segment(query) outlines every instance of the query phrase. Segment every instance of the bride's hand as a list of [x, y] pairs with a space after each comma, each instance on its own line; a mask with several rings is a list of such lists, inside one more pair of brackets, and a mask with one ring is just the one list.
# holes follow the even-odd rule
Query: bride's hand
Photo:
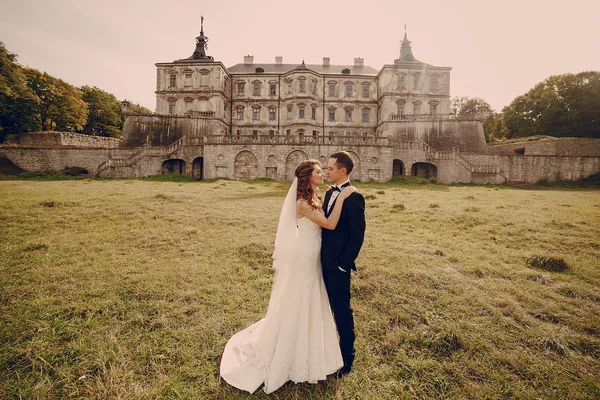
[[357, 188], [353, 186], [347, 186], [341, 191], [339, 196], [341, 199], [345, 199], [351, 195], [353, 193], [357, 191]]

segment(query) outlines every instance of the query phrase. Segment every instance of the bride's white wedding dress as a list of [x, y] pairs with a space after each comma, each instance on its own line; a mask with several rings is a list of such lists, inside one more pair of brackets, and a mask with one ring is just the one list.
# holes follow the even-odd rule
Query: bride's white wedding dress
[[278, 269], [272, 291], [270, 304], [266, 317], [231, 337], [224, 350], [219, 373], [232, 386], [252, 393], [264, 383], [264, 391], [268, 393], [273, 392], [288, 381], [315, 383], [341, 368], [343, 364], [336, 331], [322, 275], [320, 256], [321, 244], [321, 227], [306, 218], [296, 219], [297, 230], [293, 251], [285, 256], [290, 260], [288, 268]]

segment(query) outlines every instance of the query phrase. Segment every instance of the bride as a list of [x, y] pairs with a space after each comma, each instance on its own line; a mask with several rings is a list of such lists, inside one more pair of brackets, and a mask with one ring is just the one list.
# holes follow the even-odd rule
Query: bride
[[329, 218], [324, 217], [322, 210], [322, 201], [318, 188], [324, 181], [320, 161], [308, 160], [301, 163], [295, 170], [295, 178], [282, 207], [275, 242], [273, 267], [276, 271], [267, 313], [264, 318], [231, 337], [225, 347], [220, 366], [220, 374], [231, 386], [253, 393], [264, 383], [264, 392], [271, 393], [288, 381], [314, 383], [337, 371], [343, 364], [338, 340], [322, 275], [320, 256], [321, 244], [321, 228], [334, 229], [340, 217], [344, 199], [357, 190], [353, 186], [343, 189]]

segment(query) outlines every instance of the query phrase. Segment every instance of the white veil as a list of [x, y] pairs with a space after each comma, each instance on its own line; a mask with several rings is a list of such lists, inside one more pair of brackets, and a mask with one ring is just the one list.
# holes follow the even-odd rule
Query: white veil
[[292, 264], [295, 257], [297, 234], [297, 229], [296, 206], [298, 180], [295, 178], [286, 196], [280, 215], [275, 241], [273, 257], [273, 268], [276, 270], [267, 313], [267, 318], [272, 317], [279, 307], [281, 298], [284, 292], [291, 273]]

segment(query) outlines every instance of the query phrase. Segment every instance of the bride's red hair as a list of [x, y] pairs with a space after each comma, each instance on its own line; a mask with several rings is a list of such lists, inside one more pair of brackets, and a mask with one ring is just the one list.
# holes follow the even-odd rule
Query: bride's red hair
[[313, 190], [310, 180], [315, 166], [321, 167], [321, 163], [317, 160], [310, 159], [302, 162], [295, 170], [295, 175], [298, 180], [297, 196], [297, 200], [301, 199], [306, 200], [311, 207], [316, 210], [320, 209], [322, 205], [322, 199], [318, 188]]

